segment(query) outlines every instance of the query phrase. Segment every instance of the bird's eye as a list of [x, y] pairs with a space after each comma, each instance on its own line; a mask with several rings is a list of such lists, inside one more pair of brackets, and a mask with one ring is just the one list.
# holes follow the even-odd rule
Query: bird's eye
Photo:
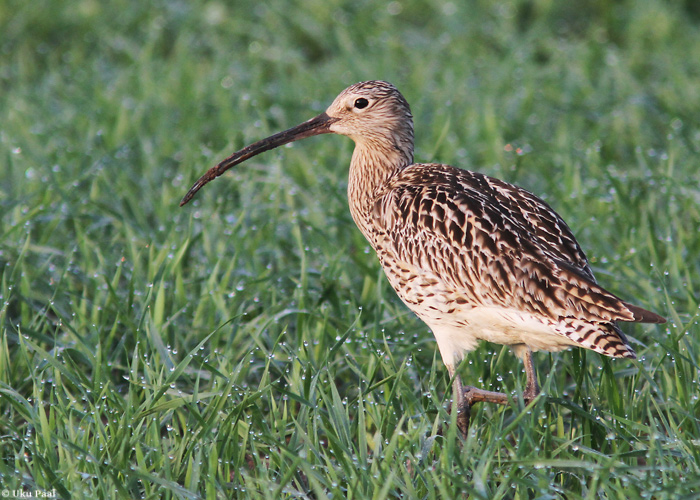
[[358, 109], [362, 109], [368, 106], [369, 102], [366, 98], [357, 98], [354, 103], [354, 107]]

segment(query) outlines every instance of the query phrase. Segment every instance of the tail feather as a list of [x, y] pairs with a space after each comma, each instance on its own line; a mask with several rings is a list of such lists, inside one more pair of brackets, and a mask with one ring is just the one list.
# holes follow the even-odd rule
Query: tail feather
[[560, 332], [576, 343], [580, 347], [586, 348], [607, 356], [622, 358], [637, 358], [633, 349], [629, 344], [626, 337], [620, 329], [615, 323], [592, 323], [573, 319], [564, 322], [565, 328]]
[[655, 313], [634, 305], [624, 302], [624, 306], [633, 314], [633, 318], [632, 322], [648, 323], [652, 323], [661, 324], [666, 323], [666, 319], [663, 317]]

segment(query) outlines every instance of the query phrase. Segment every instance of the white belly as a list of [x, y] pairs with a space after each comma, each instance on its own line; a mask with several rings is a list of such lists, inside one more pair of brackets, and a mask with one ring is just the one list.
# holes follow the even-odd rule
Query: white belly
[[431, 329], [437, 341], [444, 363], [449, 366], [454, 366], [462, 359], [465, 353], [475, 349], [481, 340], [503, 345], [516, 346], [526, 345], [533, 351], [559, 351], [578, 344], [567, 337], [559, 333], [551, 326], [529, 314], [500, 308], [479, 306], [447, 316], [418, 314]]

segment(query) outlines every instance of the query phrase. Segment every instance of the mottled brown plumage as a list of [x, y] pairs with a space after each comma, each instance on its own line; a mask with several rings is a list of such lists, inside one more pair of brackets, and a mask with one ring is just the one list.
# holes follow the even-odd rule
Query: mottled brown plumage
[[597, 284], [587, 260], [568, 226], [545, 202], [526, 190], [488, 176], [440, 164], [413, 164], [414, 135], [412, 117], [408, 103], [393, 85], [378, 80], [354, 84], [343, 91], [322, 115], [247, 147], [221, 162], [200, 178], [180, 204], [186, 204], [202, 186], [229, 168], [261, 152], [301, 138], [324, 133], [336, 133], [350, 137], [357, 143], [351, 161], [348, 194], [352, 217], [377, 254], [389, 280], [400, 297], [433, 331], [444, 362], [454, 380], [454, 397], [461, 412], [460, 427], [465, 433], [469, 406], [478, 401], [507, 403], [506, 395], [463, 386], [455, 370], [464, 353], [474, 349], [480, 339], [511, 346], [524, 361], [528, 380], [524, 397], [530, 401], [539, 391], [531, 353], [538, 350], [556, 351], [577, 345], [612, 357], [636, 357], [616, 322], [665, 322], [661, 316], [625, 302]]

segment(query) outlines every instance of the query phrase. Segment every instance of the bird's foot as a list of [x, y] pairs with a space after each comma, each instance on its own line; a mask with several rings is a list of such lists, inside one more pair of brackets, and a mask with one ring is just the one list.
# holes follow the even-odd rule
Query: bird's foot
[[482, 402], [501, 404], [508, 404], [508, 399], [507, 395], [498, 392], [488, 391], [474, 387], [468, 386], [463, 388], [463, 396], [460, 403], [457, 408], [458, 412], [456, 419], [456, 424], [463, 437], [467, 436], [471, 412], [471, 408], [475, 403]]
[[[471, 410], [471, 406], [464, 401], [460, 404], [456, 405], [457, 414], [456, 419], [456, 425], [462, 436], [466, 438], [470, 421]], [[437, 433], [438, 435], [443, 436], [443, 429], [447, 426], [447, 422], [439, 426]], [[448, 414], [452, 414], [452, 409], [451, 406], [448, 410]]]
[[507, 405], [509, 402], [507, 395], [503, 393], [488, 391], [470, 386], [465, 386], [463, 392], [463, 405], [471, 406], [475, 403], [480, 402], [486, 402]]
[[528, 383], [528, 384], [523, 392], [523, 400], [526, 407], [538, 396], [540, 392], [539, 388], [536, 383], [532, 384]]
[[462, 436], [462, 437], [466, 438], [467, 436], [471, 413], [471, 405], [465, 402], [463, 402], [461, 406], [457, 408], [458, 412], [456, 418], [456, 424]]

